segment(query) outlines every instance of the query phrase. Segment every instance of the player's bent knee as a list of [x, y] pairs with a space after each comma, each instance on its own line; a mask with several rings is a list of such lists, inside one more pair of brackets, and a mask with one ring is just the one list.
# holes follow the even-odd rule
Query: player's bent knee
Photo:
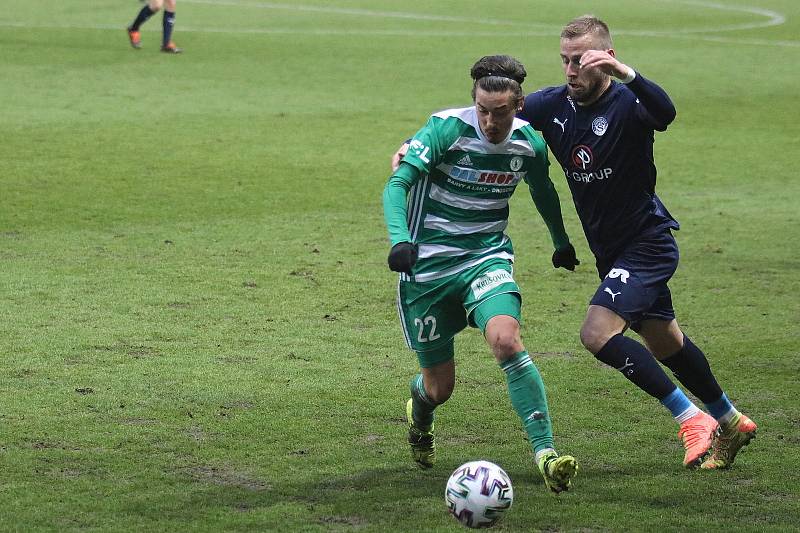
[[496, 338], [490, 343], [494, 355], [498, 362], [502, 362], [508, 359], [524, 349], [518, 336], [519, 335], [503, 335]]
[[449, 383], [436, 383], [426, 384], [426, 392], [429, 398], [434, 404], [439, 405], [444, 403], [451, 397], [454, 387], [454, 382]]
[[597, 354], [605, 345], [613, 335], [610, 334], [590, 324], [584, 324], [581, 329], [580, 334], [580, 341], [585, 348], [593, 354]]
[[499, 315], [492, 318], [487, 325], [484, 333], [487, 342], [491, 348], [494, 355], [498, 362], [502, 362], [520, 351], [524, 350], [521, 340], [519, 330], [519, 324], [517, 320], [510, 316]]

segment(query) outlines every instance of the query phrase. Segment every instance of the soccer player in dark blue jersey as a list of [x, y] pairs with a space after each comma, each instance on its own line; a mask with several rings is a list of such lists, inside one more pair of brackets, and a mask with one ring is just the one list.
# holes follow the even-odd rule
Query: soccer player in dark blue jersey
[[[617, 59], [607, 25], [591, 15], [572, 20], [561, 32], [560, 52], [566, 76], [566, 85], [546, 88], [527, 96], [519, 116], [540, 130], [564, 172], [591, 251], [595, 257], [601, 283], [592, 298], [580, 334], [581, 342], [597, 359], [619, 370], [631, 382], [661, 402], [681, 425], [678, 434], [685, 448], [684, 466], [712, 469], [731, 467], [738, 451], [755, 436], [756, 424], [734, 407], [713, 376], [706, 356], [681, 330], [676, 320], [668, 284], [678, 265], [678, 248], [672, 233], [680, 227], [655, 193], [656, 175], [653, 153], [654, 131], [665, 131], [676, 115], [675, 108], [663, 89]], [[671, 370], [676, 379], [703, 403], [711, 416], [700, 410], [668, 376], [659, 362]], [[554, 266], [578, 264], [573, 248], [553, 258]], [[644, 344], [624, 335], [628, 327], [639, 334]]]
[[[678, 248], [671, 231], [680, 229], [655, 192], [656, 172], [653, 153], [654, 131], [664, 131], [676, 116], [675, 108], [663, 89], [617, 59], [607, 25], [593, 16], [582, 16], [570, 22], [561, 32], [560, 53], [566, 76], [566, 85], [543, 89], [526, 97], [521, 116], [541, 132], [564, 172], [589, 245], [595, 257], [601, 283], [591, 300], [580, 334], [581, 342], [596, 358], [617, 369], [637, 386], [661, 402], [680, 424], [679, 435], [686, 449], [684, 463], [687, 467], [726, 468], [732, 464], [738, 450], [754, 437], [757, 425], [736, 410], [719, 385], [703, 352], [682, 332], [676, 320], [668, 284], [678, 265]], [[704, 403], [711, 416], [696, 407], [669, 378], [658, 362], [670, 369], [679, 382]], [[644, 345], [623, 334], [630, 327], [642, 337]], [[710, 448], [711, 456], [703, 461]]]

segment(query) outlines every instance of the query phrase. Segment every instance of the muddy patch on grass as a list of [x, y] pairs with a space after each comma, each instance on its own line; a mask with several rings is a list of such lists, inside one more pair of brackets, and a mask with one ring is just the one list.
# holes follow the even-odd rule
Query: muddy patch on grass
[[217, 467], [205, 465], [201, 465], [187, 469], [187, 473], [195, 482], [207, 483], [227, 487], [233, 487], [254, 492], [259, 492], [271, 489], [271, 485], [267, 481], [259, 479], [244, 472], [240, 472], [224, 467]]
[[127, 425], [138, 426], [145, 426], [154, 425], [158, 423], [157, 419], [137, 418], [124, 418], [120, 420], [120, 423]]
[[185, 433], [196, 442], [201, 442], [206, 440], [206, 434], [202, 428], [198, 426], [191, 426]]
[[554, 358], [573, 359], [577, 357], [575, 353], [567, 351], [568, 352], [551, 352], [547, 351], [543, 352], [529, 351], [529, 354], [533, 359], [538, 358]]
[[354, 527], [360, 527], [365, 526], [369, 523], [364, 518], [353, 516], [323, 516], [318, 519], [319, 523], [330, 526], [335, 525], [340, 525]]
[[216, 361], [226, 364], [252, 364], [256, 362], [257, 358], [251, 356], [235, 355], [222, 355], [217, 357], [216, 356]]
[[140, 344], [131, 344], [125, 341], [121, 341], [110, 345], [92, 345], [88, 347], [94, 351], [106, 352], [120, 354], [124, 354], [138, 359], [161, 356], [162, 352], [156, 347]]

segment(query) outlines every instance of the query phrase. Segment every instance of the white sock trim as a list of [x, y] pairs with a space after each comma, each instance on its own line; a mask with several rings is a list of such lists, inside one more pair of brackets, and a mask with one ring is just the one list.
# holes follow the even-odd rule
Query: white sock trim
[[673, 418], [680, 424], [691, 418], [699, 413], [700, 409], [695, 405], [691, 403], [691, 406]]
[[734, 407], [730, 407], [732, 408], [718, 419], [718, 423], [722, 426], [728, 425], [727, 424], [739, 413]]
[[546, 448], [544, 449], [539, 451], [535, 453], [535, 460], [537, 464], [538, 464], [541, 457], [545, 455], [548, 455], [555, 452], [554, 448]]

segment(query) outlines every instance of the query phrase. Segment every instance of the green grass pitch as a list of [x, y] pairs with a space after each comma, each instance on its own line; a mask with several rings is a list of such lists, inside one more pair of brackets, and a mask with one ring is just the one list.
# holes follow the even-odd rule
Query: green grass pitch
[[[800, 385], [800, 231], [798, 205], [800, 7], [794, 0], [636, 1], [491, 0], [418, 2], [343, 0], [273, 3], [254, 0], [179, 0], [174, 38], [185, 54], [159, 54], [161, 14], [143, 26], [144, 48], [131, 50], [124, 31], [142, 5], [132, 0], [29, 0], [0, 10], [0, 531], [348, 531], [371, 532], [458, 531], [461, 527], [446, 514], [443, 493], [448, 473], [465, 461], [484, 458], [502, 465], [514, 481], [515, 503], [497, 531], [787, 531], [800, 525]], [[403, 343], [394, 305], [396, 277], [386, 269], [387, 241], [380, 202], [392, 151], [436, 110], [469, 104], [469, 68], [479, 56], [508, 52], [527, 65], [526, 90], [562, 82], [557, 35], [564, 22], [590, 11], [610, 23], [619, 57], [665, 87], [679, 109], [676, 121], [655, 143], [660, 195], [681, 224], [682, 264], [671, 285], [680, 324], [706, 352], [727, 394], [760, 425], [759, 436], [726, 472], [685, 472], [675, 423], [659, 405], [581, 349], [577, 332], [597, 278], [560, 170], [552, 166], [568, 228], [583, 263], [575, 273], [552, 270], [547, 234], [526, 193], [513, 198], [510, 231], [517, 251], [516, 277], [525, 294], [523, 337], [546, 381], [559, 450], [576, 455], [582, 467], [572, 492], [557, 497], [545, 491], [506, 393], [504, 379], [477, 332], [468, 330], [457, 338], [458, 381], [454, 396], [438, 413], [439, 462], [431, 472], [415, 470], [406, 450], [403, 406], [416, 361]]]

